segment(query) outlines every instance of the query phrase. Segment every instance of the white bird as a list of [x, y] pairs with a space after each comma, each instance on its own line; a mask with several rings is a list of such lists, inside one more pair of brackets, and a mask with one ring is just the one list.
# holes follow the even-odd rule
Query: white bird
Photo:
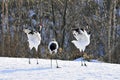
[[[51, 55], [51, 69], [52, 67], [52, 54], [56, 54], [57, 56], [58, 45], [57, 41], [54, 39], [49, 43], [48, 48]], [[57, 64], [56, 68], [59, 68], [57, 61], [57, 58], [56, 61], [56, 66]]]
[[[72, 34], [73, 32], [73, 36], [77, 39], [72, 41], [71, 42], [76, 46], [77, 50], [78, 48], [80, 52], [84, 52], [87, 45], [88, 46], [90, 43], [90, 34], [87, 33], [86, 30], [77, 28], [78, 29], [73, 29]], [[84, 65], [86, 66], [85, 62]], [[83, 63], [80, 64], [83, 65]]]
[[[23, 29], [23, 31], [27, 34], [29, 46], [30, 50], [32, 50], [33, 46], [36, 50], [37, 52], [38, 48], [39, 44], [40, 46], [41, 40], [41, 35], [40, 30], [41, 32], [42, 25], [38, 26], [41, 27], [39, 29], [39, 33], [38, 31], [34, 31], [29, 29]], [[29, 65], [31, 63], [30, 60], [30, 56], [29, 57]], [[38, 63], [38, 58], [37, 60], [37, 65]], [[30, 55], [31, 55], [32, 54], [28, 54]]]

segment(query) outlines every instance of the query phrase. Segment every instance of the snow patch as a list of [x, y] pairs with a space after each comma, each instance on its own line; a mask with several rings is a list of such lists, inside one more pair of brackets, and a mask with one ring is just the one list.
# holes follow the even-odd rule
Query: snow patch
[[28, 64], [28, 59], [26, 58], [14, 58], [0, 57], [0, 80], [120, 80], [120, 64], [101, 63], [97, 63], [96, 64], [97, 60], [92, 60], [92, 62], [86, 62], [87, 66], [88, 67], [82, 66], [81, 67], [79, 60], [81, 60], [81, 58], [78, 59], [73, 61], [58, 60], [59, 66], [62, 68], [56, 68], [56, 62], [57, 61], [53, 60], [53, 68], [50, 67], [50, 60], [48, 59], [39, 59], [39, 64], [36, 64], [36, 59], [34, 58], [31, 59], [31, 64]]

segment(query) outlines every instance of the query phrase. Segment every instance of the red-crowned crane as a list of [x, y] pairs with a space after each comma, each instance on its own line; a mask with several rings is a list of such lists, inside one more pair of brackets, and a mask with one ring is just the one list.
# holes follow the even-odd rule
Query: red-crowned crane
[[[41, 32], [40, 34], [42, 27], [42, 25], [39, 25], [39, 31], [35, 31], [28, 29], [23, 29], [23, 30], [27, 35], [29, 46], [30, 50], [32, 50], [33, 46], [36, 50], [37, 54], [37, 65], [38, 63], [38, 51], [37, 53], [38, 49], [39, 44], [40, 46], [41, 40]], [[31, 64], [30, 60], [31, 52], [29, 55], [29, 64]]]
[[[54, 54], [58, 55], [57, 54], [58, 48], [58, 44], [56, 40], [54, 39], [49, 43], [48, 48], [51, 55]], [[58, 63], [56, 58], [56, 66], [57, 64], [56, 68], [59, 68]], [[52, 55], [51, 57], [51, 69], [52, 67]]]
[[[87, 30], [77, 28], [76, 29], [72, 29], [73, 36], [77, 39], [72, 41], [72, 43], [77, 47], [75, 48], [79, 49], [79, 51], [84, 53], [86, 46], [88, 46], [90, 43], [90, 34], [85, 31]], [[87, 66], [85, 62], [84, 61], [84, 66]], [[81, 62], [82, 67], [83, 65], [82, 60]]]

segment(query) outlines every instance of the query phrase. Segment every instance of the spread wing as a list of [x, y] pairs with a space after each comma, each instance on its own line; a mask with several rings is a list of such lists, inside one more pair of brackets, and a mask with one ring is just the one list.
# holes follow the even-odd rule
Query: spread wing
[[75, 37], [77, 41], [80, 41], [78, 42], [85, 45], [83, 46], [85, 46], [89, 45], [90, 41], [90, 35], [86, 33], [88, 32], [80, 30], [80, 34], [74, 35], [74, 37]]
[[72, 42], [76, 47], [77, 48], [81, 51], [80, 52], [85, 50], [86, 47], [83, 42], [77, 41], [78, 40], [73, 40]]
[[34, 33], [34, 35], [32, 34], [26, 35], [28, 36], [28, 40], [30, 49], [32, 49], [34, 46], [36, 49], [37, 50], [39, 43], [40, 45], [41, 39], [40, 34], [38, 33]]

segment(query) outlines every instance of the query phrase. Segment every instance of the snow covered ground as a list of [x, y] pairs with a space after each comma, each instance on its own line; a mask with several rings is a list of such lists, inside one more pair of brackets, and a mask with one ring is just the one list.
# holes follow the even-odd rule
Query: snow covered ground
[[97, 62], [87, 62], [88, 67], [82, 66], [81, 67], [80, 62], [79, 60], [75, 61], [68, 61], [58, 60], [59, 66], [62, 68], [57, 68], [55, 63], [57, 62], [53, 61], [53, 68], [50, 67], [50, 60], [48, 59], [39, 59], [39, 64], [36, 64], [36, 59], [31, 59], [31, 64], [28, 64], [28, 59], [26, 58], [10, 58], [0, 57], [0, 80], [120, 80], [120, 64], [113, 64]]

